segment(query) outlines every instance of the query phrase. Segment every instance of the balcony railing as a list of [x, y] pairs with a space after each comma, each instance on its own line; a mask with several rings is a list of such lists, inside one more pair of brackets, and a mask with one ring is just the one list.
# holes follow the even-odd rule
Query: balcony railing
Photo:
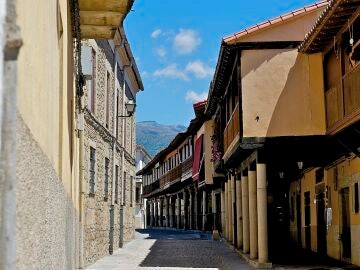
[[182, 172], [181, 179], [184, 180], [192, 176], [193, 159], [193, 156], [189, 156], [182, 164]]
[[224, 153], [226, 152], [230, 145], [238, 134], [240, 133], [239, 118], [239, 104], [237, 104], [228, 122], [223, 134], [224, 146]]
[[339, 83], [334, 87], [325, 92], [325, 97], [326, 107], [327, 127], [328, 131], [332, 131], [337, 130], [342, 127], [346, 125], [355, 119], [360, 115], [360, 64], [351, 71], [344, 75], [342, 79], [342, 83]]

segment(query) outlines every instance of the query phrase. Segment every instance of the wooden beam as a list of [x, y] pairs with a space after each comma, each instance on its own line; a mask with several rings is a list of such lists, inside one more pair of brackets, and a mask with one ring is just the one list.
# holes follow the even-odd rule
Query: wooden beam
[[79, 0], [79, 5], [80, 11], [111, 11], [116, 12], [127, 13], [128, 11], [129, 4], [132, 0]]
[[104, 11], [100, 12], [94, 11], [80, 11], [80, 24], [83, 25], [87, 25], [106, 26], [110, 26], [119, 27], [121, 22], [124, 17], [124, 14], [119, 12]]
[[86, 25], [82, 25], [80, 26], [81, 32], [81, 37], [84, 39], [112, 39], [115, 33], [116, 27], [108, 26], [102, 26]]

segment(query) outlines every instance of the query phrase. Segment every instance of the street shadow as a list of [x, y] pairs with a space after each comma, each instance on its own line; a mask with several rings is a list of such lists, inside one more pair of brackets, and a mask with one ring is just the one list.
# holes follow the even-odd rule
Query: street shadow
[[[233, 250], [226, 248], [222, 242], [210, 240], [206, 234], [202, 237], [195, 238], [198, 233], [184, 231], [162, 230], [137, 230], [138, 233], [150, 235], [144, 239], [156, 239], [145, 259], [138, 265], [141, 267], [159, 267], [198, 268], [204, 268], [224, 270], [229, 269], [228, 266], [229, 261], [233, 261], [237, 266], [244, 265], [246, 270], [245, 262], [241, 260]], [[230, 269], [238, 269], [237, 267]]]

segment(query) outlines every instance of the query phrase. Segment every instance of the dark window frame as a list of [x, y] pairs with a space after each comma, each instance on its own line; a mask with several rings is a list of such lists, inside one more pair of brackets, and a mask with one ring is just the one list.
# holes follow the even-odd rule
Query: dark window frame
[[105, 166], [104, 183], [104, 197], [107, 201], [109, 189], [109, 169], [110, 161], [109, 159], [105, 157]]
[[94, 194], [95, 192], [95, 169], [96, 159], [95, 148], [94, 148], [90, 146], [90, 166], [89, 171], [90, 175], [89, 180], [89, 192], [90, 194]]

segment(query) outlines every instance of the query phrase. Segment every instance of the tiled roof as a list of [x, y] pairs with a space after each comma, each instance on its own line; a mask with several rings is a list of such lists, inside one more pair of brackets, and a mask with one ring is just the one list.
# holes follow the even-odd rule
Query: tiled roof
[[293, 11], [282, 15], [264, 22], [255, 25], [251, 27], [245, 29], [241, 31], [228, 36], [223, 38], [223, 42], [227, 43], [231, 42], [239, 38], [255, 32], [273, 25], [290, 19], [296, 16], [304, 14], [308, 12], [310, 12], [322, 7], [326, 6], [329, 4], [330, 0], [325, 0], [318, 2]]
[[208, 100], [204, 100], [193, 104], [194, 109], [195, 108], [200, 107], [206, 105], [207, 101]]
[[316, 21], [314, 25], [311, 29], [306, 35], [303, 41], [299, 47], [300, 52], [310, 53], [319, 52], [327, 45], [332, 42], [332, 37], [340, 30], [342, 26], [348, 22], [348, 20], [355, 12], [360, 5], [360, 0], [330, 0], [329, 4]]

